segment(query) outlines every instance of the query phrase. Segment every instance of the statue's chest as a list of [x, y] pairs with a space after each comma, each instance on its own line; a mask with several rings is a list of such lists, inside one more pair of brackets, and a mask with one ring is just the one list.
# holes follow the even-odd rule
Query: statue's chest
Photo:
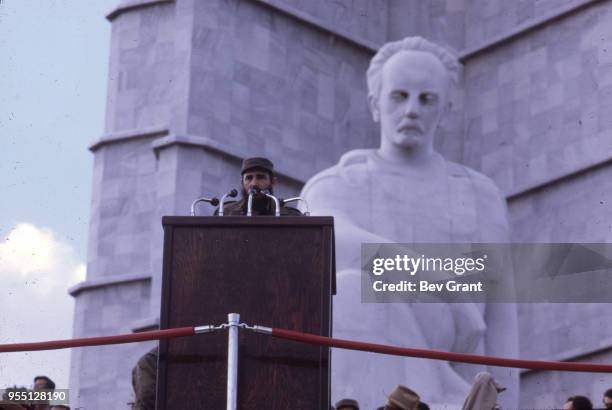
[[383, 182], [372, 184], [370, 202], [372, 230], [397, 242], [468, 242], [477, 240], [475, 233], [479, 232], [477, 202], [470, 183], [464, 179], [451, 176], [439, 179], [435, 182], [419, 179], [408, 179], [392, 175], [385, 178]]

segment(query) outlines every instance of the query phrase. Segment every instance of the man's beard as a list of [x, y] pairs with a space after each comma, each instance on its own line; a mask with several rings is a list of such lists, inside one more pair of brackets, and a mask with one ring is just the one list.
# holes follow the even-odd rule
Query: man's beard
[[[260, 192], [253, 195], [252, 205], [252, 209], [258, 211], [267, 211], [270, 207], [272, 199], [267, 197], [264, 193]], [[241, 194], [242, 192], [242, 197], [248, 205], [248, 192], [242, 187]], [[273, 189], [274, 188], [270, 187], [264, 190], [263, 190], [272, 195], [274, 195]]]

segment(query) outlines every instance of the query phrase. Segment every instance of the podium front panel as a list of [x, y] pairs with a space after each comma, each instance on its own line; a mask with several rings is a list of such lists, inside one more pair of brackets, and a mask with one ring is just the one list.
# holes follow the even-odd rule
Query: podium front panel
[[[227, 323], [227, 313], [240, 313], [242, 323], [295, 330], [327, 336], [331, 335], [331, 293], [333, 274], [333, 218], [325, 217], [164, 217], [164, 259], [162, 293], [161, 328]], [[329, 409], [329, 349], [276, 338], [241, 329], [239, 338], [238, 383], [238, 409]], [[227, 330], [214, 333], [162, 341], [160, 345], [158, 384], [158, 409], [194, 408], [201, 409], [224, 409], [226, 404], [227, 362]]]

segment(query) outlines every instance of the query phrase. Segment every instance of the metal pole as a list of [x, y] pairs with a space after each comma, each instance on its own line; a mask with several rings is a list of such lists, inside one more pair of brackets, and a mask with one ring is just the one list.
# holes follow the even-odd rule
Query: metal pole
[[268, 193], [265, 193], [266, 196], [274, 201], [275, 205], [275, 216], [280, 216], [280, 201], [274, 196]]
[[252, 216], [252, 206], [254, 191], [251, 189], [249, 192], [248, 200], [247, 205], [247, 212], [246, 216]]
[[238, 380], [238, 338], [240, 314], [236, 313], [230, 313], [228, 316], [228, 322], [229, 326], [228, 333], [228, 354], [227, 377], [227, 410], [236, 410], [237, 406], [237, 394], [238, 388], [237, 384]]

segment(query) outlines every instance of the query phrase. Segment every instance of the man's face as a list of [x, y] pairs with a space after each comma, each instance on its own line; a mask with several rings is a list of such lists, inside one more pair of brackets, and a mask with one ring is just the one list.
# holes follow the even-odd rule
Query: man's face
[[244, 191], [248, 193], [251, 188], [258, 188], [261, 190], [270, 190], [273, 185], [273, 181], [270, 175], [267, 171], [258, 169], [254, 169], [252, 170], [248, 170], [242, 174], [242, 186]]
[[36, 379], [33, 386], [35, 391], [46, 389], [47, 389], [47, 382], [45, 379], [39, 378], [41, 379]]
[[612, 409], [612, 398], [607, 396], [604, 396], [603, 400], [603, 404], [606, 409]]
[[449, 84], [448, 74], [440, 61], [432, 54], [420, 51], [402, 51], [391, 57], [384, 65], [381, 74], [381, 87], [378, 97], [371, 102], [375, 120], [380, 120], [382, 139], [381, 144], [388, 145], [403, 149], [422, 147], [432, 148], [434, 135], [441, 118], [448, 106], [447, 92]]

